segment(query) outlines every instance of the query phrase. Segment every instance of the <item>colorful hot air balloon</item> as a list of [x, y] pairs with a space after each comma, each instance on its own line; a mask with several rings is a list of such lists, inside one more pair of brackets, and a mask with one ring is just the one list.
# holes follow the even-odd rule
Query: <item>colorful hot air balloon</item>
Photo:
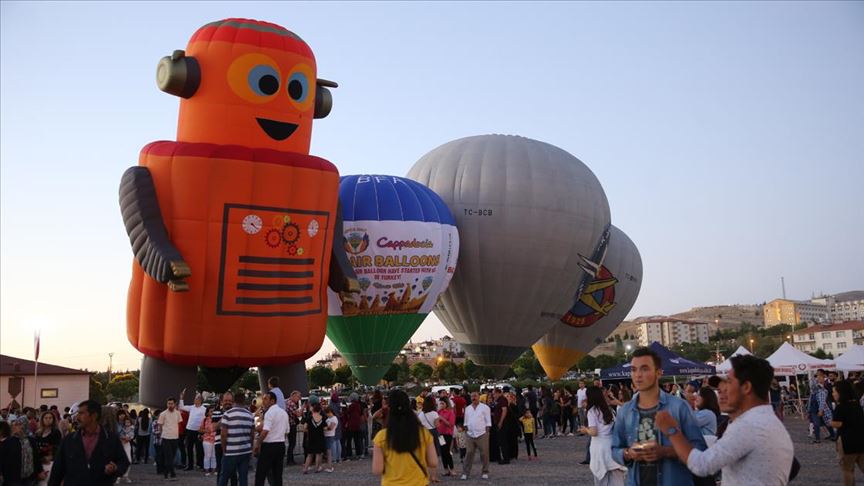
[[455, 269], [459, 248], [459, 239], [454, 220], [445, 203], [430, 189], [412, 180], [393, 176], [371, 175], [352, 175], [341, 178], [339, 192], [344, 223], [343, 246], [357, 275], [361, 290], [360, 294], [330, 293], [327, 335], [344, 357], [360, 381], [366, 384], [376, 384], [389, 368], [393, 360], [431, 310], [439, 295], [448, 285]]
[[423, 156], [410, 170], [408, 177], [429, 187], [441, 196], [454, 213], [461, 240], [458, 268], [449, 287], [434, 310], [471, 359], [480, 364], [504, 369], [551, 328], [553, 320], [538, 320], [543, 312], [562, 302], [569, 302], [587, 274], [580, 265], [579, 255], [591, 255], [611, 222], [608, 202], [599, 181], [586, 165], [566, 151], [546, 143], [517, 136], [485, 135], [465, 138], [446, 143]]
[[586, 256], [582, 263], [592, 276], [581, 296], [574, 305], [571, 300], [561, 302], [560, 308], [573, 307], [567, 315], [569, 324], [560, 321], [557, 316], [552, 315], [542, 318], [555, 323], [551, 330], [533, 346], [533, 350], [550, 379], [557, 380], [619, 325], [631, 310], [640, 291], [642, 279], [642, 263], [637, 247], [627, 235], [615, 226], [611, 226], [605, 258], [600, 266]]

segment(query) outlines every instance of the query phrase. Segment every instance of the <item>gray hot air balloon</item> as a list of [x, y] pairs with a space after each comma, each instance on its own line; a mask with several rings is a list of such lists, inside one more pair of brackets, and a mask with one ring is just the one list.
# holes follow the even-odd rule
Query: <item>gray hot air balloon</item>
[[540, 320], [541, 313], [554, 303], [572, 302], [578, 287], [587, 277], [579, 255], [593, 255], [595, 248], [610, 225], [610, 212], [605, 194], [598, 180], [588, 167], [571, 154], [550, 144], [518, 136], [484, 135], [459, 139], [440, 146], [419, 159], [408, 173], [408, 177], [428, 186], [446, 202], [455, 217], [460, 236], [459, 265], [447, 290], [442, 294], [434, 311], [473, 361], [486, 366], [506, 367], [552, 327], [554, 320]]
[[604, 339], [624, 320], [636, 301], [642, 282], [642, 261], [637, 247], [625, 233], [616, 227], [611, 226], [605, 258], [600, 266], [586, 258], [583, 263], [592, 275], [592, 279], [585, 285], [585, 290], [575, 304], [571, 301], [561, 301], [559, 309], [571, 307], [567, 320], [570, 324], [564, 323], [551, 311], [542, 320], [555, 323], [551, 330], [533, 346], [533, 350], [550, 379], [557, 380], [585, 355], [595, 347], [598, 340]]

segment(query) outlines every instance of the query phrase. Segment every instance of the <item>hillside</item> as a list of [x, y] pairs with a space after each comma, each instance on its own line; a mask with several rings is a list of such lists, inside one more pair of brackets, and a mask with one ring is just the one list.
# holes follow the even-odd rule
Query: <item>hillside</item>
[[[760, 327], [763, 321], [761, 305], [719, 305], [706, 307], [696, 307], [686, 311], [671, 315], [667, 318], [708, 323], [710, 332], [716, 332], [715, 320], [719, 320], [720, 328], [724, 330], [737, 328], [745, 323]], [[634, 335], [639, 324], [649, 320], [665, 318], [667, 316], [641, 316], [632, 320], [622, 322], [613, 333], [623, 337], [625, 333], [629, 335]]]

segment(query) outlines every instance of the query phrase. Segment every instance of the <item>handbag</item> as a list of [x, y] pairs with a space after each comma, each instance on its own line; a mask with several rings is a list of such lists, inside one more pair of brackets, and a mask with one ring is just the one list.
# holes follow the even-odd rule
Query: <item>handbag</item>
[[446, 444], [446, 442], [443, 437], [439, 434], [438, 430], [429, 422], [428, 418], [424, 412], [422, 415], [423, 419], [428, 426], [423, 426], [429, 431], [433, 438], [438, 444], [442, 446]]

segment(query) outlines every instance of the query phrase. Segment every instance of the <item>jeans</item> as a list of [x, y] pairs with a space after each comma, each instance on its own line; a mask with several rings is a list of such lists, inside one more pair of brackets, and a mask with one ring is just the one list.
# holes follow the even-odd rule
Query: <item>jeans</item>
[[325, 437], [326, 450], [329, 452], [329, 459], [331, 463], [338, 462], [341, 458], [341, 444], [338, 438], [334, 437]]
[[287, 455], [286, 464], [290, 465], [295, 464], [294, 456], [294, 452], [296, 447], [297, 439], [297, 428], [296, 424], [292, 424], [289, 429], [287, 451], [286, 450]]
[[454, 470], [454, 463], [452, 455], [451, 450], [453, 439], [453, 435], [441, 435], [445, 441], [444, 445], [437, 444], [440, 449], [440, 455], [442, 460], [442, 464], [445, 470]]
[[239, 477], [239, 486], [248, 486], [248, 473], [251, 456], [251, 453], [239, 455], [223, 455], [221, 473], [219, 476], [218, 486], [226, 486], [229, 479], [236, 473]]
[[555, 435], [557, 431], [556, 428], [556, 424], [553, 416], [549, 415], [543, 415], [543, 424], [544, 436], [549, 437]]
[[[221, 443], [215, 445], [216, 466], [217, 476], [217, 484], [218, 486], [221, 477], [223, 452], [222, 448]], [[237, 486], [238, 480], [235, 472], [229, 479], [231, 486]]]
[[192, 470], [197, 465], [199, 468], [203, 466], [203, 447], [199, 438], [201, 434], [197, 431], [186, 430], [185, 444], [186, 450], [186, 460], [185, 464], [187, 470]]
[[255, 470], [255, 486], [264, 486], [265, 480], [269, 479], [271, 486], [282, 486], [283, 461], [282, 461], [285, 454], [285, 442], [265, 442], [261, 446], [256, 469]]
[[137, 444], [136, 451], [136, 461], [141, 462], [143, 455], [145, 464], [149, 459], [149, 455], [150, 435], [138, 435], [136, 439]]
[[164, 477], [168, 478], [169, 476], [173, 477], [177, 476], [174, 470], [175, 458], [178, 448], [179, 439], [166, 439], [162, 438], [162, 444], [163, 460], [162, 465]]
[[204, 453], [203, 468], [208, 471], [216, 469], [215, 446], [214, 442], [210, 442], [204, 441], [202, 445]]
[[810, 420], [814, 427], [814, 437], [816, 441], [821, 440], [821, 429], [823, 426], [828, 430], [829, 434], [829, 438], [833, 439], [835, 435], [835, 431], [824, 421], [824, 417], [820, 417], [817, 412], [810, 412]]

